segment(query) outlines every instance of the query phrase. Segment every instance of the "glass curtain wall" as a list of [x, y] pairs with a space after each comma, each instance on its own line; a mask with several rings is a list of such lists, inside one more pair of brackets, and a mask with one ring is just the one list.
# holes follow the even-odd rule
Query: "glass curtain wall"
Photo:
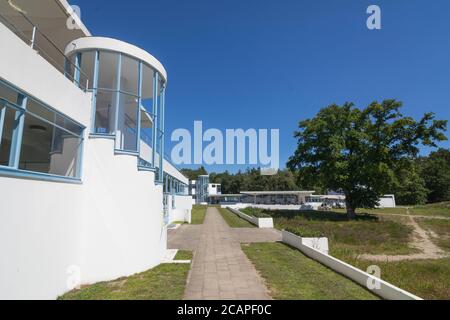
[[115, 151], [140, 155], [140, 140], [152, 148], [151, 154], [147, 155], [146, 167], [157, 169], [156, 174], [157, 181], [162, 182], [163, 176], [162, 171], [163, 163], [160, 154], [164, 154], [164, 133], [165, 85], [159, 73], [144, 62], [122, 53], [103, 50], [91, 50], [75, 53], [74, 56], [78, 56], [82, 70], [89, 76], [90, 89], [93, 93], [93, 122], [91, 130], [93, 135], [111, 136], [115, 138]]

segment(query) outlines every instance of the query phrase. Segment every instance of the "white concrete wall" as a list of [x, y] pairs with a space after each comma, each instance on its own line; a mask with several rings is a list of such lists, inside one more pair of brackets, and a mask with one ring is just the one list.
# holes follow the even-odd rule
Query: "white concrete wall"
[[241, 209], [245, 208], [250, 207], [269, 210], [290, 210], [297, 211], [301, 209], [301, 205], [264, 205], [260, 204], [242, 203], [236, 203], [238, 204], [228, 205], [221, 205], [222, 208], [229, 207], [236, 209]]
[[[307, 245], [302, 242], [302, 238], [284, 230], [282, 232], [282, 241], [287, 244], [298, 249], [307, 256], [319, 262], [337, 272], [353, 280], [382, 298], [392, 300], [422, 300], [422, 299], [383, 280], [377, 278], [357, 268]], [[367, 287], [368, 283], [372, 284], [379, 283], [379, 288], [374, 288], [372, 289]]]
[[[2, 256], [0, 267], [0, 299], [53, 299], [69, 290], [67, 282], [78, 277], [67, 272], [79, 270], [82, 284], [114, 279], [146, 270], [160, 263], [166, 248], [167, 231], [163, 224], [162, 187], [154, 184], [154, 172], [138, 171], [136, 156], [114, 155], [114, 139], [90, 139], [85, 131], [82, 184], [61, 183], [14, 178], [0, 177], [0, 252]], [[91, 95], [83, 92], [45, 60], [0, 23], [0, 36], [4, 50], [0, 50], [0, 77], [32, 96], [77, 121], [89, 129], [91, 121]]]
[[84, 187], [85, 193], [83, 227], [83, 259], [82, 277], [83, 283], [90, 283], [102, 280], [112, 279], [146, 270], [161, 262], [161, 251], [166, 247], [162, 200], [162, 186], [154, 184], [154, 172], [138, 171], [136, 157], [128, 155], [114, 155], [114, 140], [106, 139], [89, 139], [85, 152], [84, 165]]
[[18, 87], [27, 93], [35, 97], [69, 117], [89, 128], [91, 112], [91, 94], [83, 92], [73, 83], [36, 52], [1, 23], [0, 24], [0, 37], [2, 44], [2, 50], [0, 50], [0, 77]]
[[[176, 196], [169, 195], [169, 203], [168, 201], [169, 209], [169, 223], [180, 221], [191, 223], [192, 200], [192, 196], [174, 195]], [[175, 199], [175, 208], [172, 208], [172, 197], [176, 198]]]
[[53, 299], [67, 291], [68, 271], [71, 266], [76, 266], [81, 272], [81, 283], [85, 284], [112, 279], [144, 271], [160, 263], [166, 246], [167, 230], [163, 227], [162, 200], [162, 187], [154, 184], [154, 173], [145, 171], [137, 171], [136, 157], [124, 155], [114, 155], [113, 148], [114, 141], [107, 139], [87, 139], [84, 152], [84, 167], [83, 184], [70, 184], [0, 177], [0, 194], [2, 194], [0, 232], [0, 250], [3, 262], [0, 267], [0, 299]]

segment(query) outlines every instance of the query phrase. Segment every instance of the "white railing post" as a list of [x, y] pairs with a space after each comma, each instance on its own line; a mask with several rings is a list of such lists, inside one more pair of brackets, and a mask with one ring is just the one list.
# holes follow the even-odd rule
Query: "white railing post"
[[32, 36], [31, 43], [31, 48], [33, 49], [35, 44], [36, 30], [37, 29], [36, 26], [33, 26]]

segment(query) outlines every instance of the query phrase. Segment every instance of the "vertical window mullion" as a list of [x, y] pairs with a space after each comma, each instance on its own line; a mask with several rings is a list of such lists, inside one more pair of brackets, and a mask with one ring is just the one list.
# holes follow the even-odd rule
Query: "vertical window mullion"
[[138, 80], [138, 96], [137, 117], [137, 136], [136, 134], [137, 142], [137, 150], [138, 154], [140, 154], [141, 134], [141, 112], [142, 96], [142, 92], [143, 72], [143, 65], [142, 61], [139, 61]]
[[159, 75], [157, 71], [153, 69], [153, 103], [152, 107], [153, 119], [153, 123], [152, 156], [152, 167], [155, 168], [156, 166], [156, 161], [157, 141], [157, 134], [158, 136], [157, 129], [158, 125], [157, 124], [157, 118], [158, 96], [158, 89]]
[[[14, 126], [12, 135], [9, 162], [9, 166], [13, 168], [18, 169], [19, 167], [21, 147], [22, 145], [24, 124], [25, 118], [25, 112], [17, 110], [15, 113]], [[20, 94], [18, 100], [18, 105], [25, 109], [28, 101], [28, 97]]]
[[92, 114], [91, 118], [92, 120], [91, 127], [91, 131], [92, 133], [96, 133], [95, 122], [96, 124], [96, 114], [97, 102], [98, 86], [99, 68], [100, 56], [100, 52], [96, 49], [95, 53], [93, 81], [92, 86], [93, 90], [92, 103]]
[[121, 141], [118, 136], [119, 131], [118, 128], [119, 113], [120, 103], [120, 94], [121, 80], [122, 58], [122, 54], [120, 53], [118, 57], [118, 67], [117, 72], [116, 91], [115, 122], [115, 128], [114, 126], [115, 134], [115, 148], [120, 150], [121, 146], [117, 144], [122, 144]]
[[6, 106], [2, 104], [0, 104], [1, 109], [0, 112], [0, 146], [1, 148], [1, 144], [3, 133], [4, 124], [6, 111]]
[[165, 107], [165, 87], [163, 86], [161, 91], [160, 112], [160, 122], [159, 120], [160, 126], [160, 167], [159, 169], [162, 175], [163, 169], [164, 149], [164, 127]]

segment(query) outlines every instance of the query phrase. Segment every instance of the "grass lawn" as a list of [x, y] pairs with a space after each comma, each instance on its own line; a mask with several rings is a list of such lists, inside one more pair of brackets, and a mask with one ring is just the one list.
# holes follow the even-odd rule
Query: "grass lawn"
[[429, 216], [427, 215], [450, 217], [450, 202], [444, 202], [442, 203], [431, 204], [420, 206], [416, 206], [414, 207], [410, 210], [411, 214]]
[[257, 227], [246, 220], [245, 220], [241, 218], [237, 215], [225, 208], [219, 208], [217, 209], [221, 212], [220, 213], [223, 218], [231, 228], [252, 228]]
[[[409, 211], [411, 215], [433, 216], [437, 216], [450, 217], [450, 202], [444, 202], [440, 203], [430, 204], [425, 205], [409, 206]], [[407, 210], [406, 207], [398, 207], [394, 208], [370, 209], [358, 209], [356, 213], [362, 214], [360, 213], [375, 214], [407, 214]], [[345, 212], [345, 210], [335, 210], [341, 213]]]
[[424, 299], [430, 300], [434, 299], [445, 300], [450, 300], [450, 258], [435, 260], [417, 260], [393, 262], [374, 262], [356, 259], [349, 257], [337, 257], [363, 270], [367, 270], [367, 266], [374, 265], [380, 266], [381, 272], [381, 278]]
[[325, 236], [329, 239], [330, 253], [334, 256], [336, 252], [347, 251], [355, 254], [407, 254], [416, 252], [416, 250], [408, 245], [410, 236], [412, 232], [412, 228], [400, 222], [403, 217], [380, 217], [373, 215], [359, 215], [356, 220], [348, 221], [345, 213], [325, 211], [289, 211], [265, 211], [274, 218], [275, 227], [279, 229], [287, 229], [290, 231], [298, 230], [297, 234], [303, 234], [307, 236], [312, 234]]
[[203, 205], [194, 205], [192, 209], [191, 216], [191, 224], [203, 224], [205, 218], [207, 206]]
[[182, 250], [178, 250], [178, 251], [174, 259], [175, 260], [192, 260], [193, 256], [193, 252], [192, 251]]
[[79, 290], [74, 290], [58, 298], [62, 300], [181, 300], [183, 296], [188, 273], [190, 268], [190, 264], [162, 264], [152, 269], [135, 275], [107, 282], [101, 282], [91, 285], [83, 287]]
[[275, 299], [286, 300], [341, 300], [378, 299], [378, 297], [359, 285], [309, 258], [304, 255], [299, 251], [281, 243], [259, 243], [261, 244], [242, 245], [243, 250], [255, 266], [265, 280], [271, 292], [271, 296]]

